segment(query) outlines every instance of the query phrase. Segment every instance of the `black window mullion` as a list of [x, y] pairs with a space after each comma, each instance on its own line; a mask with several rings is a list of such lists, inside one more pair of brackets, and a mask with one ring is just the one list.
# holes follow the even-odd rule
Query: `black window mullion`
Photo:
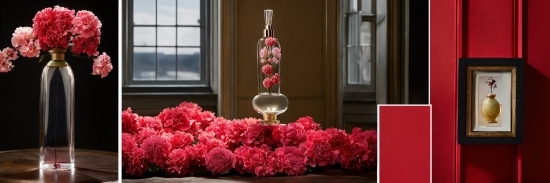
[[175, 81], [178, 81], [178, 46], [178, 30], [177, 25], [178, 27], [178, 2], [179, 1], [175, 0], [176, 2], [175, 8], [176, 10], [175, 16], [176, 18], [175, 26], [176, 24], [175, 30], [176, 38], [175, 42], [176, 41], [174, 49], [175, 49], [175, 72], [176, 70], [175, 77]]
[[155, 38], [156, 36], [155, 43], [155, 81], [158, 81], [158, 47], [158, 26], [158, 0], [155, 0]]

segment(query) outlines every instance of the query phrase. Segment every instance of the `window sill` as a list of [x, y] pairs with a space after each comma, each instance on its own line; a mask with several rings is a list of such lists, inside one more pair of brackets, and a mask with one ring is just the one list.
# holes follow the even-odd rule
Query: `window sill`
[[127, 88], [123, 87], [122, 98], [122, 109], [124, 110], [130, 107], [134, 113], [144, 116], [157, 116], [163, 109], [176, 106], [183, 102], [194, 102], [205, 110], [217, 113], [217, 105], [218, 95], [211, 92], [189, 92], [194, 90], [180, 87], [176, 88], [157, 88], [151, 87], [148, 89], [140, 88], [139, 90]]

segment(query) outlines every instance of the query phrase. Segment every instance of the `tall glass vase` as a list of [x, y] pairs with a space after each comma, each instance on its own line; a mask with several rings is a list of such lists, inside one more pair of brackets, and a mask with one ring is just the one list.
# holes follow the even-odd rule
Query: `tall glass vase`
[[74, 78], [72, 70], [64, 58], [66, 50], [64, 49], [56, 48], [49, 51], [52, 60], [48, 62], [43, 71], [41, 77], [40, 114], [40, 168], [45, 169], [74, 169]]
[[265, 10], [264, 15], [266, 26], [264, 30], [264, 36], [260, 38], [257, 44], [257, 59], [258, 93], [252, 100], [254, 110], [263, 115], [262, 124], [269, 125], [275, 125], [280, 123], [276, 116], [286, 111], [288, 107], [288, 98], [280, 92], [281, 80], [280, 67], [281, 69], [281, 46], [277, 39], [274, 37], [274, 32], [271, 25], [272, 25], [273, 10]]

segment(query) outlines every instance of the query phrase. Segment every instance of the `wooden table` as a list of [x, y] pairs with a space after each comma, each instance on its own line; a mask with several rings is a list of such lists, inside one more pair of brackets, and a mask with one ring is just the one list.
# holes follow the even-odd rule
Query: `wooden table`
[[169, 183], [173, 182], [198, 183], [211, 183], [209, 182], [218, 183], [326, 183], [376, 183], [377, 177], [376, 172], [358, 172], [346, 171], [338, 169], [328, 168], [321, 170], [317, 170], [312, 173], [300, 176], [259, 177], [251, 177], [249, 176], [245, 177], [236, 175], [229, 177], [215, 177], [210, 174], [205, 174], [179, 178], [150, 177], [139, 179], [125, 179], [124, 175], [122, 182], [141, 183]]
[[39, 149], [29, 149], [24, 150], [0, 151], [0, 182], [118, 182], [118, 157], [117, 153], [90, 150], [76, 149], [75, 152], [75, 169], [71, 171], [69, 170], [59, 171], [43, 170], [39, 169]]

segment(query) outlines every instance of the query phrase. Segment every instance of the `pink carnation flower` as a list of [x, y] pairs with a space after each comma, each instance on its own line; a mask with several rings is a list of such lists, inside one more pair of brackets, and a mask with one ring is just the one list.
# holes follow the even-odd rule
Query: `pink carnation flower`
[[274, 38], [272, 37], [267, 37], [265, 40], [265, 42], [266, 46], [270, 47], [274, 45], [276, 45], [274, 44], [278, 41]]
[[259, 147], [242, 146], [236, 149], [234, 153], [236, 158], [235, 167], [241, 174], [248, 173], [255, 174], [258, 176], [268, 176], [275, 175], [277, 172], [275, 168], [276, 163], [273, 157], [267, 158], [271, 153], [268, 146], [265, 144]]
[[264, 77], [263, 84], [264, 88], [271, 88], [273, 84], [273, 83], [270, 77], [266, 77], [265, 79]]
[[122, 118], [121, 123], [122, 121], [122, 132], [125, 133], [134, 134], [138, 132], [138, 125], [136, 120], [138, 117], [138, 115], [132, 112], [131, 108], [130, 107], [126, 110], [122, 111], [122, 115], [121, 113]]
[[271, 65], [267, 64], [262, 67], [262, 71], [265, 75], [269, 75], [273, 74], [273, 69]]
[[305, 130], [307, 131], [312, 130], [320, 130], [321, 128], [320, 124], [316, 123], [313, 119], [312, 117], [308, 116], [304, 117], [302, 117], [297, 120], [297, 123], [299, 123], [303, 125]]
[[162, 129], [162, 124], [158, 118], [157, 117], [143, 116], [138, 116], [136, 119], [137, 125], [138, 123], [139, 128], [149, 128], [159, 131]]
[[187, 153], [184, 149], [176, 149], [170, 153], [166, 162], [166, 166], [165, 170], [167, 174], [178, 176], [184, 176], [188, 174], [189, 172], [190, 163], [190, 159]]
[[109, 72], [113, 69], [110, 58], [104, 51], [103, 54], [99, 56], [95, 59], [94, 60], [93, 70], [92, 74], [95, 75], [101, 75], [101, 78], [103, 78], [107, 76]]
[[100, 53], [97, 50], [98, 46], [100, 43], [100, 32], [98, 31], [95, 36], [89, 37], [90, 38], [78, 37], [72, 38], [73, 46], [71, 51], [76, 55], [84, 53], [88, 55], [89, 56], [96, 56]]
[[211, 150], [206, 154], [205, 158], [206, 168], [213, 173], [223, 173], [230, 170], [234, 166], [235, 162], [235, 155], [229, 150], [224, 148], [216, 147]]
[[189, 130], [191, 126], [191, 122], [188, 117], [186, 113], [180, 108], [182, 107], [176, 107], [174, 108], [168, 108], [163, 110], [158, 116], [162, 123], [165, 128], [171, 128], [175, 130], [181, 131], [185, 131]]
[[158, 135], [154, 135], [145, 139], [141, 145], [141, 148], [143, 148], [146, 160], [150, 163], [153, 163], [162, 168], [166, 167], [165, 166], [165, 161], [167, 160], [168, 156], [170, 153], [169, 148], [170, 150], [170, 143], [164, 138]]
[[279, 84], [280, 80], [280, 78], [279, 73], [275, 73], [272, 77], [271, 75], [271, 81], [273, 84], [274, 85]]
[[260, 146], [264, 144], [265, 131], [264, 130], [260, 124], [253, 124], [249, 126], [248, 127], [244, 134], [245, 135], [245, 139], [243, 142], [243, 144], [250, 146], [256, 146], [254, 147]]
[[279, 47], [276, 47], [272, 48], [271, 52], [272, 54], [275, 58], [279, 58], [280, 60], [281, 56], [281, 49]]
[[2, 50], [2, 55], [3, 55], [5, 59], [10, 60], [16, 60], [18, 57], [18, 52], [16, 51], [12, 48], [6, 47], [6, 48]]
[[147, 162], [146, 164], [144, 150], [141, 148], [135, 148], [131, 153], [125, 166], [125, 172], [129, 174], [137, 177], [141, 176], [147, 171], [148, 167]]
[[281, 142], [283, 146], [297, 146], [304, 142], [306, 139], [306, 131], [303, 126], [299, 123], [292, 122], [285, 126], [280, 126], [273, 131], [273, 136]]
[[79, 35], [79, 37], [88, 38], [96, 35], [96, 33], [102, 26], [101, 22], [99, 20], [92, 12], [84, 10], [82, 10], [77, 12], [76, 16], [72, 21], [72, 23], [74, 27], [74, 33]]
[[134, 139], [137, 144], [139, 144], [143, 143], [144, 140], [150, 136], [155, 135], [159, 135], [159, 132], [151, 128], [145, 127], [146, 128], [141, 128], [139, 132], [138, 133], [134, 135]]
[[21, 55], [25, 57], [38, 57], [40, 53], [40, 47], [37, 42], [34, 38], [34, 33], [32, 28], [30, 27], [18, 27], [12, 35], [12, 44], [16, 50], [18, 50]]
[[267, 48], [265, 47], [261, 49], [259, 54], [260, 56], [260, 58], [266, 58], [268, 53]]
[[306, 141], [301, 146], [306, 149], [306, 155], [308, 159], [310, 166], [314, 167], [317, 165], [321, 166], [330, 165], [334, 164], [336, 160], [338, 151], [334, 151], [329, 141], [332, 138], [329, 133], [321, 130], [316, 131], [308, 131]]
[[198, 144], [194, 146], [187, 146], [185, 149], [185, 150], [190, 161], [190, 165], [193, 166], [200, 167], [205, 165], [205, 156], [208, 151], [206, 151], [206, 147], [202, 144]]
[[278, 147], [272, 155], [277, 161], [276, 166], [276, 170], [279, 172], [284, 173], [291, 176], [303, 175], [306, 170], [306, 165], [307, 159], [305, 155], [305, 149], [293, 146], [288, 146], [284, 147]]
[[60, 6], [56, 6], [53, 8], [46, 8], [38, 12], [35, 16], [33, 20], [33, 26], [34, 34], [38, 41], [40, 46], [44, 50], [49, 50], [55, 48], [68, 48], [69, 38], [73, 35], [71, 35], [70, 31], [72, 27], [72, 21], [75, 17], [75, 11]]
[[130, 157], [133, 151], [137, 148], [137, 144], [135, 143], [133, 135], [127, 133], [123, 133], [121, 134], [122, 140], [121, 139], [122, 149], [122, 164], [125, 165], [126, 163], [131, 161]]
[[177, 132], [170, 137], [170, 141], [171, 147], [175, 149], [177, 148], [182, 149], [186, 147], [187, 146], [193, 145], [194, 141], [194, 139], [192, 135], [188, 133], [184, 132]]
[[14, 67], [11, 61], [6, 59], [1, 53], [0, 55], [0, 73], [8, 72], [12, 70]]

